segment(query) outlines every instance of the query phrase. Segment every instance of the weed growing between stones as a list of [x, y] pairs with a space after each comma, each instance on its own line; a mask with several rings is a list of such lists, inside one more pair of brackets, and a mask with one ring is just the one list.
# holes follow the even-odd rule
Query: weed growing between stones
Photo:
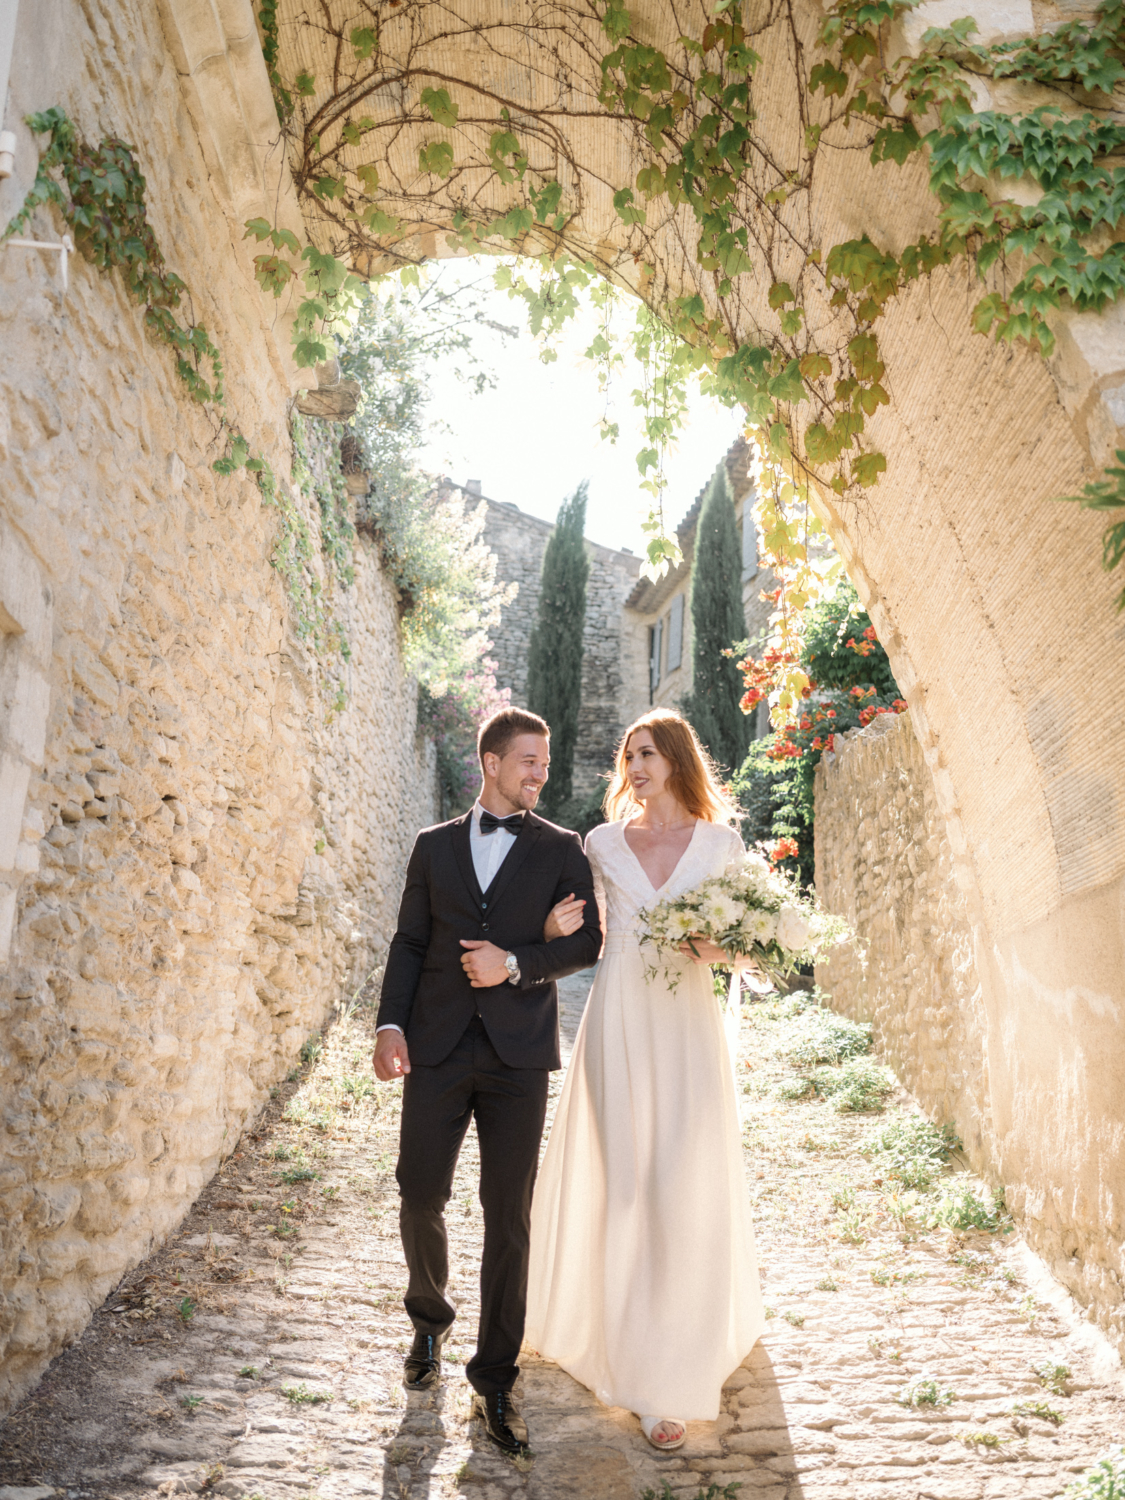
[[911, 1378], [895, 1398], [901, 1406], [920, 1407], [924, 1406], [941, 1407], [952, 1404], [957, 1398], [956, 1394], [952, 1389], [941, 1386], [938, 1380], [928, 1375], [920, 1374]]
[[1040, 1361], [1032, 1366], [1034, 1373], [1043, 1387], [1058, 1396], [1067, 1396], [1071, 1373], [1069, 1366], [1054, 1361], [1048, 1358]]
[[1021, 1400], [1012, 1404], [1011, 1411], [1014, 1417], [1032, 1417], [1039, 1420], [1048, 1422], [1059, 1427], [1065, 1419], [1057, 1409], [1044, 1402], [1028, 1400]]
[[303, 1381], [298, 1384], [282, 1386], [281, 1393], [285, 1398], [295, 1405], [304, 1404], [316, 1405], [333, 1401], [333, 1392], [318, 1390], [310, 1390]]

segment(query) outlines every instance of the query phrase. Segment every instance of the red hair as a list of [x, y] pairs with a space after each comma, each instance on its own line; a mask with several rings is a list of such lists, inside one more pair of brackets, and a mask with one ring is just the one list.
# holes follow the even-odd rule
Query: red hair
[[666, 788], [691, 816], [711, 823], [729, 823], [735, 815], [735, 809], [721, 785], [715, 765], [688, 722], [673, 709], [657, 708], [637, 719], [624, 733], [617, 750], [613, 777], [603, 804], [607, 821], [623, 819], [643, 806], [634, 796], [628, 779], [625, 759], [631, 737], [642, 729], [648, 731], [658, 751], [673, 767]]

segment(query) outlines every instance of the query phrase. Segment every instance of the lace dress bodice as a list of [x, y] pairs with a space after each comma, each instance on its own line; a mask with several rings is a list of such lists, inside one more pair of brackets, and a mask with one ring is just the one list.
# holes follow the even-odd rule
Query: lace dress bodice
[[605, 937], [635, 936], [638, 912], [657, 901], [678, 895], [692, 889], [709, 876], [720, 874], [731, 860], [743, 851], [741, 839], [729, 826], [701, 821], [696, 822], [690, 842], [668, 881], [658, 889], [654, 889], [625, 837], [625, 820], [597, 826], [587, 837], [586, 852], [591, 866]]

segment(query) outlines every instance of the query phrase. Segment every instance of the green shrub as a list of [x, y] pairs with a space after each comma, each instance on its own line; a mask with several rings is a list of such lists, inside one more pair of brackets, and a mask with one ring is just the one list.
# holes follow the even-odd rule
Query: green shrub
[[1065, 1492], [1064, 1500], [1125, 1500], [1125, 1447], [1114, 1445], [1099, 1457], [1095, 1464], [1076, 1480]]
[[818, 1093], [829, 1100], [838, 1112], [875, 1112], [883, 1109], [885, 1098], [895, 1090], [896, 1081], [888, 1069], [866, 1058], [856, 1058], [838, 1068], [818, 1070], [811, 1079]]
[[941, 1173], [951, 1151], [961, 1145], [959, 1139], [949, 1126], [937, 1127], [918, 1115], [894, 1120], [871, 1134], [860, 1148], [864, 1154], [878, 1156], [883, 1174], [900, 1182], [905, 1188], [927, 1191]]
[[826, 1008], [805, 1008], [789, 1029], [781, 1053], [787, 1061], [799, 1067], [807, 1067], [820, 1063], [839, 1064], [847, 1059], [869, 1052], [872, 1040], [871, 1024], [854, 1022]]
[[990, 1202], [978, 1197], [970, 1185], [966, 1184], [946, 1193], [931, 1212], [927, 1221], [930, 1227], [942, 1226], [957, 1231], [976, 1230], [989, 1233], [1012, 1228], [1011, 1221], [1005, 1210], [1002, 1195]]

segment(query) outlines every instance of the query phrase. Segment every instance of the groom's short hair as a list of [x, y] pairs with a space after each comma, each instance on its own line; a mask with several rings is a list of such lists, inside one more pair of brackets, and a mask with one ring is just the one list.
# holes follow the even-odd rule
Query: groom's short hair
[[534, 734], [550, 737], [550, 728], [540, 716], [518, 707], [506, 707], [493, 714], [479, 728], [477, 743], [478, 754], [483, 768], [483, 757], [486, 752], [503, 756], [515, 738], [522, 734]]

